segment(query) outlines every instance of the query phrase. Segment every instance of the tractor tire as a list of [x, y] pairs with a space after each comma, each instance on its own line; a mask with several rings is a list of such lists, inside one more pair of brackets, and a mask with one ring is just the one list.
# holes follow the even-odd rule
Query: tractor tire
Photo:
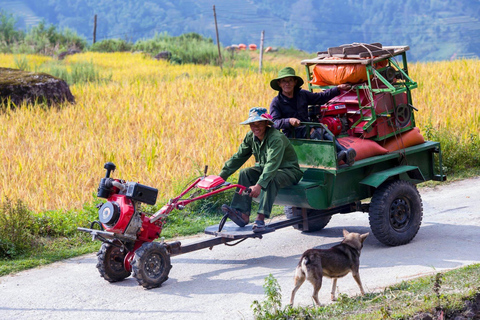
[[100, 249], [97, 254], [97, 264], [96, 266], [100, 273], [101, 277], [110, 282], [116, 282], [121, 281], [130, 276], [131, 273], [125, 269], [124, 263], [124, 259], [127, 252], [123, 251], [118, 247], [108, 243], [103, 243]]
[[396, 180], [394, 181], [389, 181], [383, 184], [375, 191], [371, 200], [369, 214], [369, 221], [371, 229], [376, 238], [382, 243], [389, 246], [397, 246], [409, 243], [416, 235], [420, 227], [423, 215], [423, 207], [421, 198], [416, 186], [409, 182], [402, 180]]
[[155, 288], [161, 286], [161, 284], [167, 280], [171, 267], [170, 256], [167, 251], [166, 247], [163, 243], [155, 242], [146, 242], [141, 247], [136, 250], [131, 264], [133, 273], [132, 275], [140, 285], [147, 289]]
[[[313, 221], [309, 221], [308, 226], [309, 227], [307, 232], [312, 232], [319, 231], [325, 228], [331, 219], [331, 215], [326, 216], [318, 218]], [[298, 216], [302, 215], [301, 209], [303, 208], [288, 206], [284, 206], [284, 212], [288, 220]], [[314, 215], [319, 211], [312, 209], [307, 209], [307, 216]], [[303, 226], [300, 224], [292, 226], [296, 229], [303, 230]]]

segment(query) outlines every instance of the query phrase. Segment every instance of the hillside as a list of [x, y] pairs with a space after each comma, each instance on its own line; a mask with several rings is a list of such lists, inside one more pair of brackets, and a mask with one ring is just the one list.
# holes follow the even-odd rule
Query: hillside
[[480, 57], [480, 1], [448, 0], [444, 1], [432, 0], [385, 1], [375, 0], [368, 4], [364, 1], [340, 0], [333, 2], [318, 0], [299, 0], [295, 2], [280, 0], [226, 0], [222, 1], [206, 0], [151, 1], [143, 2], [132, 0], [51, 0], [46, 3], [35, 0], [8, 0], [0, 2], [0, 9], [17, 16], [18, 27], [25, 29], [43, 19], [62, 28], [70, 28], [92, 43], [94, 14], [97, 14], [97, 40], [119, 38], [134, 41], [144, 38], [150, 38], [156, 33], [166, 32], [174, 36], [189, 32], [196, 32], [215, 40], [215, 30], [212, 7], [215, 3], [221, 44], [225, 46], [240, 43], [259, 43], [261, 31], [265, 29], [265, 46], [293, 47], [310, 52], [314, 52], [342, 44], [357, 42], [380, 42], [386, 45], [410, 45], [412, 49], [410, 58], [415, 61], [444, 60], [459, 57]]

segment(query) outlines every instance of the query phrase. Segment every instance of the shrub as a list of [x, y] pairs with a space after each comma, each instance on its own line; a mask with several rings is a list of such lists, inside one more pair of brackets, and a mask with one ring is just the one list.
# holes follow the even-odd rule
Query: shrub
[[265, 279], [265, 283], [263, 286], [266, 298], [262, 303], [261, 303], [256, 300], [252, 303], [252, 307], [254, 311], [255, 319], [278, 319], [283, 313], [281, 309], [282, 306], [281, 301], [282, 298], [281, 293], [281, 289], [278, 282], [271, 273]]
[[31, 232], [31, 228], [34, 220], [32, 214], [25, 205], [20, 201], [13, 203], [11, 200], [7, 199], [0, 205], [0, 257], [5, 258], [12, 258], [24, 252], [33, 245], [33, 236]]
[[153, 39], [137, 41], [134, 46], [134, 50], [146, 52], [154, 56], [163, 51], [168, 51], [172, 53], [171, 62], [179, 64], [191, 63], [196, 64], [210, 64], [215, 65], [218, 61], [218, 51], [217, 47], [210, 38], [205, 38], [199, 34], [193, 33], [184, 34], [178, 37], [172, 37], [165, 33], [160, 34], [156, 34]]
[[78, 212], [62, 210], [50, 210], [36, 215], [34, 219], [34, 225], [32, 226], [32, 230], [37, 237], [66, 237], [74, 235], [77, 231], [77, 227], [85, 225], [86, 216], [86, 212]]
[[99, 83], [111, 80], [111, 74], [102, 77], [98, 70], [92, 62], [79, 62], [70, 64], [66, 64], [62, 62], [55, 61], [51, 61], [50, 63], [43, 65], [35, 70], [37, 72], [44, 72], [52, 75], [65, 81], [70, 85], [81, 83], [95, 82]]
[[442, 162], [443, 168], [446, 174], [458, 174], [458, 173], [466, 170], [480, 167], [480, 141], [477, 135], [471, 134], [466, 138], [463, 138], [457, 135], [453, 135], [448, 129], [434, 129], [430, 123], [425, 126], [425, 137], [426, 139], [440, 142], [442, 150]]
[[29, 30], [26, 35], [24, 41], [26, 45], [34, 48], [34, 52], [47, 55], [52, 55], [56, 52], [70, 48], [74, 48], [81, 50], [85, 48], [87, 44], [85, 39], [79, 36], [73, 31], [67, 28], [61, 31], [58, 31], [56, 26], [52, 24], [47, 27], [44, 21], [41, 21], [38, 25]]
[[71, 48], [82, 50], [87, 46], [86, 40], [75, 32], [67, 28], [59, 31], [55, 25], [51, 24], [48, 27], [44, 21], [33, 27], [26, 33], [21, 30], [15, 30], [16, 19], [10, 14], [6, 14], [4, 11], [0, 10], [0, 52], [9, 53], [29, 53], [27, 54], [38, 53], [48, 55], [52, 55], [57, 52]]
[[107, 39], [95, 43], [91, 46], [89, 50], [95, 52], [120, 52], [131, 51], [133, 47], [133, 44], [124, 40], [118, 39]]
[[19, 41], [23, 40], [24, 35], [21, 30], [16, 30], [15, 27], [17, 20], [10, 14], [5, 13], [3, 10], [0, 10], [0, 44], [2, 44], [2, 50], [4, 45], [7, 51], [9, 46]]

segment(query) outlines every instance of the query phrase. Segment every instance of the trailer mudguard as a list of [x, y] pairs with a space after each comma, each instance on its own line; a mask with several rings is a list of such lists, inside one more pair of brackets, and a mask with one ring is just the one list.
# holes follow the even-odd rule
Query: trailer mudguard
[[365, 178], [358, 183], [366, 185], [377, 188], [384, 182], [388, 179], [394, 176], [397, 176], [401, 174], [406, 173], [411, 180], [415, 183], [425, 182], [425, 179], [421, 171], [418, 167], [406, 165], [402, 165], [397, 167], [374, 173]]

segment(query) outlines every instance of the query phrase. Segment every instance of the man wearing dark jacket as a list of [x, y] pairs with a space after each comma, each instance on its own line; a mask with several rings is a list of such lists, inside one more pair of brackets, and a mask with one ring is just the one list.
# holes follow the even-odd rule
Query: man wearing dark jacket
[[[306, 127], [299, 124], [302, 122], [309, 122], [308, 111], [308, 105], [322, 105], [338, 95], [343, 91], [350, 90], [351, 86], [347, 84], [343, 84], [331, 89], [316, 93], [301, 89], [304, 82], [302, 78], [295, 75], [294, 69], [290, 67], [286, 67], [280, 71], [277, 78], [271, 80], [270, 84], [273, 89], [280, 92], [272, 101], [270, 107], [270, 113], [273, 118], [275, 128], [281, 130], [290, 138], [307, 138]], [[352, 165], [356, 155], [355, 149], [347, 149], [341, 145], [336, 140], [337, 156], [338, 160], [344, 160], [347, 165]], [[325, 140], [333, 140], [333, 137], [321, 128], [312, 129], [311, 137], [315, 139]]]

